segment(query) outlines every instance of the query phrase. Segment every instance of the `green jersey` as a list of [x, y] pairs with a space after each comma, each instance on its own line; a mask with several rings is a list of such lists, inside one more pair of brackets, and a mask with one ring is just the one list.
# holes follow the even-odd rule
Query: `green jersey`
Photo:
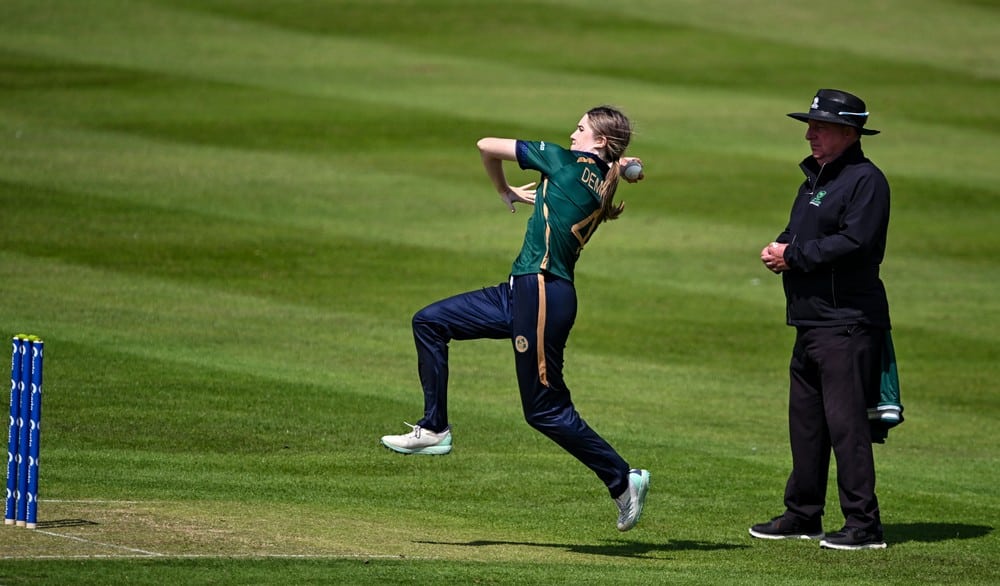
[[516, 142], [517, 161], [521, 168], [540, 171], [543, 176], [537, 188], [533, 215], [529, 218], [523, 244], [519, 255], [513, 263], [512, 272], [513, 276], [545, 272], [573, 281], [574, 268], [581, 251], [598, 227], [601, 204], [599, 192], [608, 169], [607, 164], [594, 154], [568, 150], [552, 143], [524, 141]]

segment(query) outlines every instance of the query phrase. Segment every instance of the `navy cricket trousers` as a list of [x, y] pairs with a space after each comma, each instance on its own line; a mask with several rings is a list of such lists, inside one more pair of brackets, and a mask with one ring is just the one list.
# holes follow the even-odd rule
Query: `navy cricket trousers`
[[562, 376], [564, 349], [576, 316], [577, 302], [573, 282], [547, 274], [513, 276], [509, 283], [457, 295], [427, 306], [414, 315], [412, 323], [418, 358], [418, 369], [424, 395], [425, 411], [419, 426], [437, 432], [447, 429], [448, 345], [451, 340], [488, 339], [510, 339], [514, 350], [516, 371], [525, 421], [551, 439], [587, 466], [605, 483], [612, 497], [620, 495], [627, 487], [628, 465], [610, 445], [585, 423], [576, 410]]

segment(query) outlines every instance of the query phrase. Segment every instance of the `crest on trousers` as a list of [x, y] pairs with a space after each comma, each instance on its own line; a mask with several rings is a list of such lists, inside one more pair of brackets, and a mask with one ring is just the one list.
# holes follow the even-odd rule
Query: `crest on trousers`
[[518, 352], [523, 353], [527, 351], [529, 347], [528, 340], [522, 335], [517, 335], [514, 341], [515, 348]]

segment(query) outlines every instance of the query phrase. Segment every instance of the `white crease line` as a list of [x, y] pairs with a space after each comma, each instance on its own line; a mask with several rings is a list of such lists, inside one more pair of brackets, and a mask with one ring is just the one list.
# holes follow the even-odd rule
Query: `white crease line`
[[162, 501], [149, 501], [127, 500], [113, 500], [91, 499], [39, 499], [38, 503], [82, 504], [150, 504]]
[[158, 557], [162, 556], [163, 554], [148, 551], [140, 549], [105, 543], [95, 541], [82, 538], [76, 536], [61, 534], [43, 530], [36, 529], [35, 531], [42, 534], [74, 540], [85, 543], [111, 548], [124, 550], [149, 556]]
[[23, 556], [0, 556], [0, 560], [37, 560], [48, 559], [53, 560], [68, 559], [145, 559], [152, 556], [164, 559], [242, 559], [246, 560], [261, 559], [326, 559], [330, 560], [353, 559], [393, 559], [423, 561], [431, 561], [443, 559], [438, 557], [411, 556], [403, 554], [374, 554], [370, 555], [360, 554], [217, 554], [153, 554], [148, 555], [110, 554], [43, 555]]

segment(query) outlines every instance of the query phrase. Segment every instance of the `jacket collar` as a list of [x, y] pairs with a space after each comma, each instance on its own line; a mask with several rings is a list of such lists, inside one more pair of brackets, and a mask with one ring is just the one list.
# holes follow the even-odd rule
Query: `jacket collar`
[[799, 165], [808, 177], [819, 175], [821, 167], [825, 178], [832, 178], [838, 175], [842, 169], [849, 165], [863, 162], [867, 160], [862, 150], [860, 139], [846, 149], [838, 158], [822, 167], [812, 156], [806, 157]]

